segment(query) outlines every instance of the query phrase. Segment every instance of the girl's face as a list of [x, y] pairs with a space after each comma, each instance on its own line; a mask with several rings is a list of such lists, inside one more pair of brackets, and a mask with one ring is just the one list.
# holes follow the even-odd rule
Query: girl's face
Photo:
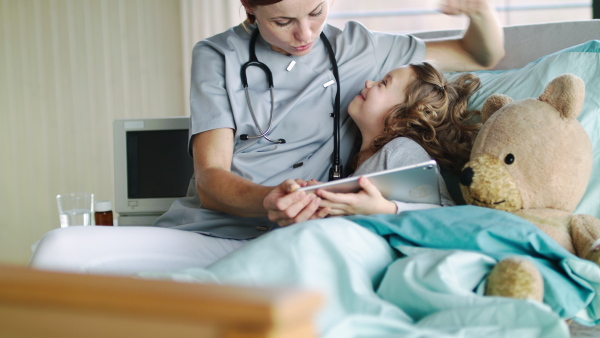
[[416, 75], [410, 66], [405, 66], [391, 71], [380, 81], [366, 81], [364, 89], [351, 102], [348, 108], [349, 113], [361, 131], [364, 136], [373, 137], [382, 133], [384, 126], [384, 120], [393, 107], [406, 101], [406, 91], [409, 84], [414, 80]]
[[272, 47], [272, 49], [281, 53], [299, 56], [307, 54], [311, 51], [314, 44], [319, 37], [324, 25], [329, 9], [328, 0], [285, 0], [274, 4], [252, 8], [246, 7], [246, 11], [252, 13], [256, 17], [256, 21], [262, 36]]

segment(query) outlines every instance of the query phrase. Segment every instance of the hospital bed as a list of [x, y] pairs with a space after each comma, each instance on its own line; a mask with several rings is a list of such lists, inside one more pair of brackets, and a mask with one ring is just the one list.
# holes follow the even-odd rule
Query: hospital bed
[[[317, 335], [318, 312], [326, 296], [313, 291], [294, 288], [279, 289], [230, 285], [220, 285], [111, 276], [83, 275], [35, 270], [23, 267], [0, 266], [0, 337], [111, 337], [124, 336], [163, 337], [309, 337]], [[600, 39], [600, 20], [505, 27], [506, 56], [496, 69], [503, 70], [519, 68], [541, 57], [590, 40]], [[571, 324], [570, 328], [574, 337], [600, 336], [600, 329]], [[419, 32], [418, 37], [429, 39], [456, 35], [459, 31]], [[600, 86], [591, 89], [600, 96]], [[593, 215], [600, 218], [600, 210]], [[594, 143], [595, 150], [599, 148], [600, 144]], [[590, 184], [598, 184], [598, 180], [593, 180]]]

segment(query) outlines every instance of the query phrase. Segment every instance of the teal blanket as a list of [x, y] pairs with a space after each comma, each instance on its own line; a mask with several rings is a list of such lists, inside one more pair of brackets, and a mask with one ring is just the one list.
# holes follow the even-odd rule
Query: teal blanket
[[[385, 337], [389, 336], [420, 337], [570, 337], [564, 318], [573, 318], [581, 323], [594, 325], [600, 321], [597, 296], [600, 285], [600, 268], [567, 252], [531, 224], [509, 213], [471, 206], [459, 206], [403, 213], [399, 215], [361, 216], [315, 220], [280, 229], [259, 238], [205, 269], [189, 269], [167, 273], [148, 273], [141, 276], [152, 278], [166, 278], [182, 281], [265, 287], [297, 287], [317, 290], [326, 297], [325, 304], [315, 319], [320, 335], [326, 337]], [[531, 259], [542, 272], [546, 289], [545, 304], [532, 301], [483, 296], [480, 291], [487, 274], [498, 260], [512, 255], [521, 255]]]
[[[386, 238], [391, 245], [401, 252], [412, 253], [411, 247], [421, 247], [446, 250], [459, 249], [482, 253], [498, 261], [511, 256], [524, 256], [535, 264], [544, 278], [545, 297], [544, 302], [563, 318], [572, 318], [596, 298], [596, 283], [600, 281], [595, 273], [598, 268], [595, 264], [578, 258], [559, 245], [536, 227], [523, 219], [510, 213], [472, 206], [460, 206], [453, 208], [452, 213], [447, 209], [432, 210], [427, 212], [406, 213], [404, 217], [398, 217], [394, 215], [358, 216], [349, 219]], [[595, 313], [595, 308], [591, 309]]]

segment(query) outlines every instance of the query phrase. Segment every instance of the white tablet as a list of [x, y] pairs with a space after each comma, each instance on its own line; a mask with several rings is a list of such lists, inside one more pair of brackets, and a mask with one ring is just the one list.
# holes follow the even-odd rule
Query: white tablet
[[[438, 178], [438, 167], [436, 161], [433, 160], [416, 164], [363, 175], [362, 176], [367, 177], [379, 190], [386, 199], [399, 201], [409, 203], [424, 203], [441, 205]], [[309, 192], [313, 192], [318, 189], [322, 189], [333, 192], [340, 193], [354, 193], [360, 191], [357, 179], [361, 176], [356, 176], [318, 184], [301, 188], [298, 190]]]

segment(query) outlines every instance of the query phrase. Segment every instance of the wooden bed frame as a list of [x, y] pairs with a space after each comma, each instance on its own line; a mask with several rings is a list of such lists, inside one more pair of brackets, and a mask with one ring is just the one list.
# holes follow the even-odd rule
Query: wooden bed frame
[[186, 283], [158, 280], [149, 280], [125, 277], [77, 274], [45, 271], [16, 266], [0, 265], [0, 336], [20, 338], [27, 337], [161, 337], [225, 337], [229, 338], [288, 337], [315, 337], [314, 317], [322, 298], [314, 292], [288, 289], [257, 289], [242, 287]]

